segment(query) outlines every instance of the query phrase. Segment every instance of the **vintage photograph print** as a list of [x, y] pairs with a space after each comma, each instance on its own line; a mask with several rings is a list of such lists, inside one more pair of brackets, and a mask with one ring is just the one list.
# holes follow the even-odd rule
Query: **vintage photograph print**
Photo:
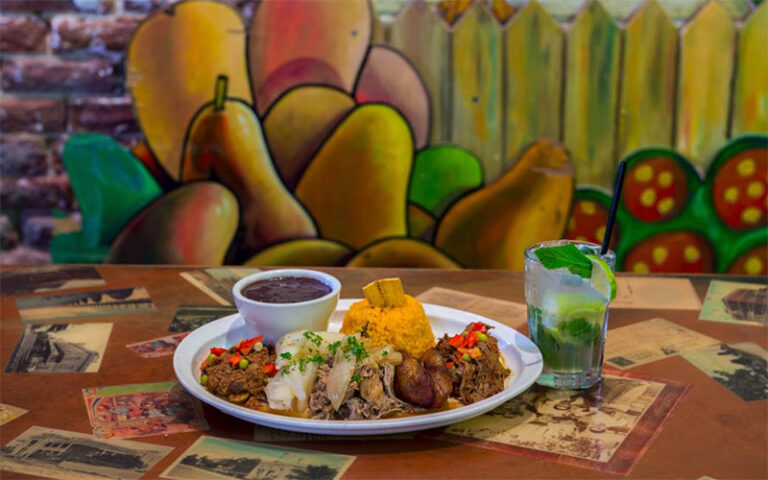
[[210, 322], [232, 314], [237, 313], [237, 309], [232, 306], [215, 305], [213, 306], [181, 305], [177, 310], [169, 327], [169, 332], [190, 332]]
[[13, 406], [8, 404], [0, 403], [0, 425], [4, 425], [12, 420], [21, 416], [28, 412], [28, 410], [18, 407]]
[[0, 272], [0, 289], [4, 295], [11, 295], [80, 288], [105, 285], [105, 282], [95, 267], [89, 266], [43, 266], [39, 267], [18, 269], [12, 271]]
[[0, 451], [0, 466], [2, 470], [26, 474], [36, 478], [51, 478], [65, 480], [91, 480], [114, 479], [137, 480], [145, 474], [174, 448], [170, 447], [133, 441], [117, 440], [103, 441], [86, 434], [33, 426], [2, 447]]
[[535, 385], [528, 391], [486, 414], [448, 427], [439, 435], [440, 439], [467, 443], [473, 446], [517, 453], [575, 466], [621, 475], [627, 474], [642, 455], [665, 420], [690, 387], [680, 383], [617, 372], [604, 375], [604, 381], [588, 390], [557, 390]]
[[189, 333], [176, 334], [126, 345], [126, 347], [138, 355], [144, 358], [154, 358], [171, 355], [173, 354], [176, 348]]
[[202, 436], [176, 459], [173, 464], [162, 473], [161, 477], [182, 480], [197, 479], [201, 480], [216, 479], [314, 479], [335, 480], [341, 478], [356, 457], [296, 449]]
[[607, 333], [605, 351], [605, 362], [614, 368], [625, 369], [652, 362], [676, 355], [682, 352], [720, 343], [717, 339], [702, 334], [661, 318], [655, 318], [613, 329], [609, 329]]
[[212, 298], [221, 305], [234, 305], [233, 297], [231, 292], [234, 284], [242, 278], [253, 273], [260, 271], [256, 268], [216, 267], [180, 273], [183, 278]]
[[690, 280], [683, 278], [667, 278], [634, 276], [623, 276], [617, 278], [617, 295], [610, 305], [611, 309], [646, 309], [669, 310], [698, 310], [702, 307], [699, 298]]
[[107, 323], [56, 324], [43, 323], [26, 325], [5, 369], [5, 373], [75, 373], [98, 372], [113, 324]]
[[49, 321], [136, 313], [155, 310], [155, 306], [152, 302], [146, 289], [142, 287], [129, 287], [120, 289], [87, 291], [81, 292], [42, 296], [24, 297], [15, 300], [23, 322], [42, 322]]
[[746, 401], [765, 400], [768, 396], [768, 351], [751, 342], [745, 342], [726, 345], [716, 345], [689, 352], [684, 353], [683, 357], [712, 378]]
[[768, 326], [768, 288], [765, 284], [730, 282], [711, 280], [699, 318], [703, 320], [727, 323], [743, 324], [759, 326]]
[[88, 388], [82, 390], [90, 421], [96, 437], [105, 438], [119, 437], [124, 438], [205, 430], [209, 428], [199, 401], [184, 390], [177, 381]]

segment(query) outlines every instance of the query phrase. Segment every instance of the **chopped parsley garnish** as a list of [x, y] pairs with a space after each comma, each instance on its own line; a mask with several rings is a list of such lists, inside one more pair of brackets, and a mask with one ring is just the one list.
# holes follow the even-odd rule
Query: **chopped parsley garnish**
[[280, 355], [283, 359], [290, 360], [291, 356], [291, 353], [289, 352], [283, 352], [285, 353], [281, 353]]
[[337, 350], [341, 345], [341, 341], [338, 341], [331, 343], [328, 345], [328, 349], [331, 356], [335, 356]]
[[344, 346], [343, 351], [346, 353], [352, 353], [358, 361], [367, 357], [368, 353], [364, 345], [360, 342], [358, 342], [357, 338], [351, 336], [347, 338], [347, 345]]
[[361, 382], [361, 378], [359, 374], [358, 373], [354, 373], [356, 374], [352, 377], [352, 381], [353, 381], [359, 384]]
[[313, 332], [309, 331], [304, 331], [302, 335], [317, 346], [321, 345], [323, 341], [323, 338], [317, 334]]

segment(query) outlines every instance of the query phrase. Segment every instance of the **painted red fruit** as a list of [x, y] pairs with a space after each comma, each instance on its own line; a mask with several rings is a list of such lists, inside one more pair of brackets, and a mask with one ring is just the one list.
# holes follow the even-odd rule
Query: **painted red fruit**
[[[574, 202], [571, 213], [566, 233], [565, 238], [573, 240], [586, 241], [599, 244], [603, 241], [609, 212], [604, 206], [597, 202], [589, 199], [579, 199]], [[614, 231], [612, 241], [614, 241], [618, 232]]]
[[718, 215], [727, 226], [739, 230], [749, 230], [768, 225], [768, 149], [758, 148], [743, 151], [721, 165], [714, 179], [712, 190], [712, 201]]
[[668, 232], [652, 236], [636, 244], [626, 256], [623, 270], [638, 273], [709, 273], [714, 271], [714, 260], [713, 249], [708, 241], [698, 234], [691, 232]]
[[675, 160], [665, 157], [653, 157], [641, 161], [635, 164], [628, 170], [624, 185], [623, 203], [628, 211], [638, 219], [647, 222], [656, 222], [669, 219], [678, 214], [684, 207], [688, 194], [688, 181], [685, 171]]
[[768, 275], [768, 245], [762, 245], [753, 248], [744, 253], [735, 260], [728, 269], [727, 273], [731, 274], [764, 276]]

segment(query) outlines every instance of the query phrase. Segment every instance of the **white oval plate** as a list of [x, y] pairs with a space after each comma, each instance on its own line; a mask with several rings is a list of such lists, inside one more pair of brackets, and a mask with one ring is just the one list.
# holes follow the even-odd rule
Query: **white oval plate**
[[[243, 338], [250, 338], [257, 335], [242, 319], [238, 313], [209, 323], [193, 331], [179, 345], [174, 354], [174, 370], [181, 384], [192, 394], [201, 400], [230, 415], [259, 425], [298, 432], [341, 435], [385, 434], [420, 430], [444, 426], [477, 416], [494, 408], [521, 393], [534, 383], [541, 373], [543, 364], [541, 353], [532, 341], [519, 332], [505, 325], [482, 316], [446, 307], [424, 303], [424, 308], [436, 338], [441, 338], [445, 333], [452, 335], [462, 332], [468, 323], [480, 321], [494, 327], [492, 331], [507, 365], [513, 372], [508, 380], [505, 390], [484, 400], [465, 406], [437, 412], [403, 417], [374, 420], [321, 420], [300, 418], [252, 410], [229, 402], [212, 394], [199, 384], [199, 366], [212, 347], [228, 348]], [[341, 299], [329, 321], [329, 331], [339, 332], [345, 314], [351, 305], [360, 299]]]

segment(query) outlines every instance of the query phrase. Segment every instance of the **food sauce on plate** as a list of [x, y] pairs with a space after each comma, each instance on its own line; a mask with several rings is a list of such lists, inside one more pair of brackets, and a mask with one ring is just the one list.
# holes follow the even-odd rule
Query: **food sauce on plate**
[[331, 292], [331, 287], [321, 281], [311, 277], [291, 276], [280, 276], [255, 281], [245, 286], [242, 290], [242, 295], [249, 299], [261, 302], [270, 303], [295, 303], [307, 301], [323, 297]]

